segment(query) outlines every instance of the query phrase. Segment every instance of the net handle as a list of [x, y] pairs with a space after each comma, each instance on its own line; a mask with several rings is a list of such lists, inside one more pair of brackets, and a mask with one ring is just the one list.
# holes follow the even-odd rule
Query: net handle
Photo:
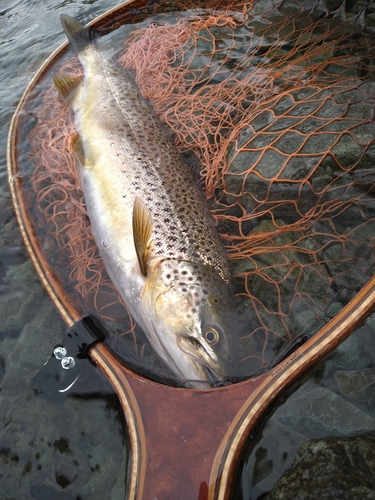
[[[127, 421], [131, 446], [128, 494], [129, 500], [140, 500], [144, 498], [178, 498], [180, 490], [186, 492], [186, 498], [197, 500], [230, 500], [238, 463], [249, 436], [266, 412], [284, 390], [326, 357], [362, 323], [375, 307], [375, 277], [373, 277], [353, 299], [329, 323], [291, 355], [270, 371], [258, 377], [233, 385], [207, 391], [175, 388], [159, 384], [134, 373], [121, 364], [105, 345], [99, 343], [91, 349], [90, 356], [105, 374], [116, 391]], [[184, 434], [189, 434], [189, 446], [183, 439]]]

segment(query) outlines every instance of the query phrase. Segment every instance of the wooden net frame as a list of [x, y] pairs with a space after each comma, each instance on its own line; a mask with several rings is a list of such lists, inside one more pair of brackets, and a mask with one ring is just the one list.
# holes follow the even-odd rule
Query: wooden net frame
[[[154, 493], [155, 477], [148, 473], [153, 439], [172, 424], [185, 404], [190, 421], [194, 418], [194, 407], [200, 420], [199, 444], [214, 437], [218, 445], [197, 458], [194, 446], [189, 449], [192, 467], [201, 471], [201, 483], [192, 485], [189, 469], [182, 471], [175, 486], [170, 480], [170, 465], [177, 464], [173, 454], [165, 462], [163, 487], [170, 487], [170, 498], [187, 485], [200, 500], [229, 498], [233, 471], [247, 435], [281, 391], [327, 355], [365, 320], [375, 305], [373, 164], [374, 128], [373, 39], [354, 21], [342, 29], [342, 12], [328, 13], [318, 3], [309, 7], [297, 2], [286, 12], [282, 1], [261, 12], [250, 2], [220, 2], [220, 11], [213, 2], [189, 4], [199, 10], [185, 13], [180, 21], [167, 25], [159, 19], [128, 36], [121, 64], [137, 70], [139, 86], [174, 133], [180, 151], [193, 150], [200, 159], [202, 184], [228, 250], [233, 267], [238, 309], [243, 315], [244, 330], [240, 342], [244, 378], [273, 364], [275, 348], [308, 332], [309, 340], [278, 366], [258, 377], [236, 385], [205, 392], [204, 416], [201, 391], [177, 389], [145, 381], [121, 366], [102, 344], [94, 348], [90, 355], [115, 386], [127, 418], [132, 449], [129, 491], [129, 499], [141, 499], [144, 492]], [[10, 187], [20, 228], [30, 255], [42, 282], [69, 326], [85, 312], [96, 312], [122, 333], [127, 334], [134, 346], [133, 359], [153, 368], [152, 354], [118, 298], [104, 271], [94, 245], [70, 153], [70, 139], [74, 132], [68, 115], [51, 86], [51, 67], [55, 72], [68, 65], [72, 73], [80, 70], [64, 44], [50, 57], [30, 83], [13, 117], [7, 148]], [[104, 33], [125, 22], [142, 20], [148, 15], [158, 13], [159, 3], [127, 2], [92, 23]], [[149, 411], [141, 413], [156, 396], [162, 416], [158, 425]], [[163, 1], [160, 6], [168, 12], [177, 6]], [[321, 286], [310, 287], [316, 276]], [[219, 414], [222, 421], [210, 426]], [[27, 137], [32, 147], [23, 143]]]

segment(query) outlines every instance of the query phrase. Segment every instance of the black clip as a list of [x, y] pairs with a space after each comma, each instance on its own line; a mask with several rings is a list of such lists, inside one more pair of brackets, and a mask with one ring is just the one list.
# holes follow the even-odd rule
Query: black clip
[[33, 379], [34, 386], [38, 394], [44, 394], [48, 396], [52, 396], [58, 394], [66, 393], [74, 386], [81, 374], [91, 363], [89, 353], [92, 347], [99, 342], [104, 342], [106, 337], [105, 330], [99, 319], [93, 316], [85, 316], [71, 327], [66, 333], [61, 343], [54, 348], [51, 356], [45, 364]]

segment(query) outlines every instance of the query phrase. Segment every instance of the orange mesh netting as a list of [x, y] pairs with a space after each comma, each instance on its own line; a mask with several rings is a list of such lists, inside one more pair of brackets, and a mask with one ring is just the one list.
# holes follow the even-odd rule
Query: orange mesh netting
[[[220, 10], [198, 9], [165, 18], [160, 15], [130, 33], [119, 61], [125, 68], [135, 69], [140, 90], [153, 104], [162, 121], [174, 132], [176, 145], [183, 152], [192, 151], [200, 158], [202, 183], [232, 262], [237, 305], [242, 318], [241, 345], [241, 375], [249, 375], [267, 367], [283, 344], [304, 333], [313, 334], [349, 301], [374, 272], [375, 206], [373, 195], [375, 148], [373, 61], [373, 37], [354, 22], [346, 22], [336, 13], [328, 14], [319, 3], [304, 8], [299, 2], [282, 2], [259, 12], [259, 4], [233, 2]], [[135, 358], [152, 365], [154, 361], [146, 340], [129, 320], [104, 270], [93, 240], [70, 150], [74, 129], [67, 109], [57, 96], [49, 75], [48, 86], [38, 110], [38, 122], [29, 135], [35, 168], [30, 179], [35, 196], [29, 199], [45, 252], [68, 292], [84, 311], [91, 310], [112, 322], [115, 330], [133, 334]], [[79, 63], [69, 58], [60, 71], [79, 73]]]

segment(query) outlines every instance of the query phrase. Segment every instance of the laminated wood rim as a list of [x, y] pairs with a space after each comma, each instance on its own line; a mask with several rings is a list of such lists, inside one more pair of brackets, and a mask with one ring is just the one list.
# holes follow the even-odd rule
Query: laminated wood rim
[[[198, 406], [203, 397], [212, 401], [212, 407], [224, 394], [228, 401], [233, 401], [233, 412], [223, 419], [223, 427], [219, 446], [211, 451], [211, 464], [203, 479], [195, 485], [199, 500], [229, 500], [234, 473], [247, 436], [254, 428], [262, 416], [283, 390], [295, 381], [328, 355], [362, 323], [374, 308], [375, 300], [375, 277], [373, 277], [342, 310], [306, 343], [280, 364], [264, 375], [232, 386], [206, 391], [172, 388], [144, 379], [123, 366], [104, 344], [97, 344], [90, 352], [91, 357], [111, 382], [120, 400], [128, 426], [131, 446], [131, 460], [129, 473], [128, 500], [146, 498], [153, 487], [152, 476], [147, 478], [147, 471], [150, 467], [148, 460], [151, 440], [146, 433], [148, 417], [142, 409], [142, 403], [152, 392], [159, 391], [164, 400], [177, 395], [186, 401], [186, 407]], [[54, 62], [66, 53], [69, 42], [63, 42], [44, 63], [28, 85], [16, 109], [11, 121], [7, 144], [7, 162], [10, 191], [18, 224], [26, 247], [40, 280], [69, 328], [81, 318], [81, 312], [70, 300], [45, 258], [27, 210], [22, 187], [22, 175], [18, 165], [17, 147], [19, 120], [25, 105], [32, 91]], [[93, 20], [88, 24], [98, 27], [127, 12], [135, 6], [145, 6], [147, 1], [129, 0]]]

